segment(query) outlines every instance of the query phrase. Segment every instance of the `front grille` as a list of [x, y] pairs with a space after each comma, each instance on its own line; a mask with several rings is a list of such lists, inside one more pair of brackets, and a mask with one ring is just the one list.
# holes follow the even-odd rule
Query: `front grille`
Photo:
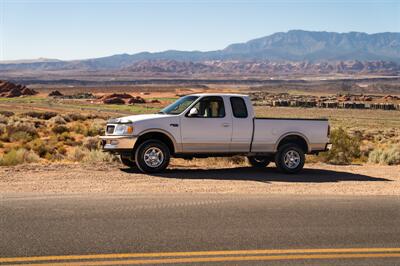
[[106, 133], [109, 134], [113, 134], [114, 132], [115, 126], [113, 125], [108, 125], [106, 128]]

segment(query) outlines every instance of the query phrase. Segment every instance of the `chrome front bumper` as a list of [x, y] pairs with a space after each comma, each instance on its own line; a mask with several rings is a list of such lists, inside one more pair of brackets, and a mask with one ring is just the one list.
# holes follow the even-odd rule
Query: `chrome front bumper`
[[128, 150], [132, 150], [137, 140], [137, 137], [133, 136], [102, 136], [100, 137], [103, 149], [103, 150], [108, 151]]

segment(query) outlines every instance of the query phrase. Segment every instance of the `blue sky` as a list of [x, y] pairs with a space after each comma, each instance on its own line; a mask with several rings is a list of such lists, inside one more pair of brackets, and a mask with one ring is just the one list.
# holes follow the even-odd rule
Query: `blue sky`
[[87, 0], [83, 1], [73, 0], [68, 1], [54, 0], [0, 0], [0, 60], [8, 60], [38, 58], [78, 59], [98, 57], [121, 53], [135, 53], [143, 51], [161, 51], [170, 49], [185, 50], [210, 50], [221, 49], [232, 43], [241, 42], [278, 32], [296, 29], [343, 32], [358, 31], [371, 33], [382, 32], [400, 32], [400, 1], [335, 1], [331, 0], [309, 1], [263, 1], [259, 0], [237, 1], [218, 0], [178, 1], [157, 1]]

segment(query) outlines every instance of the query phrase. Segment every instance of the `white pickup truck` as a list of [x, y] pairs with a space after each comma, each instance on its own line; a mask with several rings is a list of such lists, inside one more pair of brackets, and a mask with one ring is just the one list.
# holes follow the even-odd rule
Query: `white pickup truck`
[[164, 170], [168, 165], [171, 156], [190, 159], [194, 157], [228, 156], [239, 155], [247, 156], [249, 163], [255, 167], [266, 167], [272, 160], [280, 170], [287, 173], [297, 173], [303, 168], [305, 160], [305, 154], [315, 154], [330, 148], [329, 139], [329, 125], [327, 119], [304, 119], [256, 118], [249, 97], [245, 95], [235, 94], [208, 94], [193, 94], [182, 97], [156, 114], [134, 115], [109, 120], [106, 127], [105, 136], [101, 136], [103, 149], [112, 153], [119, 154], [122, 162], [129, 167], [137, 167], [143, 172], [158, 172]]

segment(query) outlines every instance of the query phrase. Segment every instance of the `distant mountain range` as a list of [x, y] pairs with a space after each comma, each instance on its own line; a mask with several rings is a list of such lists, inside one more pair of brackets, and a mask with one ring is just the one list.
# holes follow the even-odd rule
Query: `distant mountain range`
[[134, 54], [120, 54], [106, 57], [82, 60], [65, 61], [48, 59], [7, 62], [0, 62], [0, 73], [4, 71], [19, 71], [23, 70], [40, 71], [72, 70], [91, 71], [105, 70], [110, 71], [123, 71], [139, 73], [148, 73], [152, 72], [192, 74], [197, 73], [285, 73], [295, 72], [302, 73], [369, 73], [400, 74], [400, 33], [382, 33], [370, 34], [358, 32], [340, 33], [293, 30], [285, 33], [281, 32], [242, 43], [232, 44], [221, 50], [204, 52], [196, 51], [181, 51], [171, 50], [154, 53], [145, 52]]

